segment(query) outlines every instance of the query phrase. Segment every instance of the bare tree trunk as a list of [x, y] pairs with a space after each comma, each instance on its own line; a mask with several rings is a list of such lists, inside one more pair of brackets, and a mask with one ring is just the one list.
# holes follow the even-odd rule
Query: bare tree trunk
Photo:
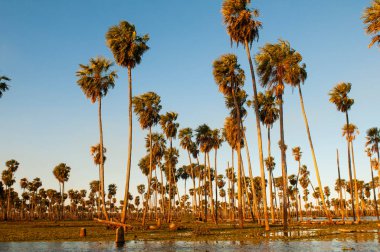
[[360, 215], [359, 202], [358, 189], [357, 185], [356, 170], [354, 156], [353, 142], [351, 140], [350, 142], [351, 148], [352, 162], [354, 174], [354, 181], [355, 199], [356, 203], [355, 206], [357, 216], [357, 220], [359, 223], [360, 219]]
[[262, 190], [262, 197], [264, 209], [264, 215], [265, 229], [266, 231], [270, 230], [269, 224], [269, 220], [267, 207], [266, 186], [265, 177], [264, 162], [262, 145], [262, 141], [261, 128], [259, 114], [257, 99], [257, 90], [255, 77], [254, 70], [250, 53], [250, 48], [248, 42], [249, 41], [245, 41], [245, 45], [246, 53], [248, 58], [252, 80], [252, 84], [254, 93], [254, 108], [255, 112], [256, 124], [257, 135], [259, 155], [260, 167], [261, 182]]
[[337, 148], [337, 166], [338, 170], [339, 190], [340, 205], [342, 218], [343, 222], [345, 218], [345, 213], [344, 208], [342, 196], [342, 190], [341, 181], [340, 172], [339, 157], [339, 153]]
[[[356, 218], [354, 204], [354, 193], [352, 181], [352, 176], [351, 161], [350, 148], [350, 144], [348, 139], [350, 139], [350, 134], [348, 131], [347, 136], [347, 145], [348, 163], [349, 172], [350, 186], [351, 196], [352, 212], [354, 221], [356, 221]], [[346, 110], [346, 123], [347, 129], [349, 128], [349, 124], [348, 113]]]
[[375, 206], [375, 210], [377, 219], [379, 221], [378, 205], [377, 202], [375, 189], [375, 185], [374, 181], [373, 172], [371, 160], [371, 156], [370, 159], [370, 164], [371, 174], [373, 190], [373, 194]]
[[128, 92], [129, 98], [129, 109], [128, 113], [129, 117], [128, 116], [129, 122], [129, 129], [128, 150], [128, 157], [127, 164], [126, 177], [126, 181], [124, 199], [124, 203], [122, 213], [121, 222], [124, 223], [126, 222], [126, 218], [127, 210], [129, 199], [129, 189], [130, 177], [132, 146], [132, 80], [131, 67], [128, 67], [128, 86], [129, 94]]
[[152, 163], [153, 159], [152, 150], [152, 134], [151, 127], [149, 127], [149, 133], [150, 151], [150, 155], [149, 153], [150, 161], [149, 167], [148, 182], [147, 199], [145, 205], [143, 213], [142, 221], [142, 225], [143, 227], [145, 226], [145, 222], [146, 214], [148, 206], [148, 202], [150, 198], [150, 193], [152, 174]]

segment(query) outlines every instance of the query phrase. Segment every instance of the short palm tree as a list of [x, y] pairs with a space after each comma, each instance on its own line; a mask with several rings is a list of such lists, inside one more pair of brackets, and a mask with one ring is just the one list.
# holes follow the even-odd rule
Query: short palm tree
[[[263, 196], [266, 194], [264, 162], [262, 144], [261, 128], [257, 100], [257, 89], [255, 75], [250, 50], [254, 40], [258, 40], [259, 36], [259, 29], [262, 27], [262, 23], [256, 19], [259, 15], [259, 11], [255, 9], [252, 10], [247, 7], [250, 1], [244, 0], [224, 0], [221, 10], [227, 30], [228, 35], [230, 36], [231, 46], [233, 41], [238, 45], [243, 44], [245, 48], [250, 68], [254, 98], [254, 107], [256, 122], [256, 126], [260, 165], [261, 183]], [[269, 231], [269, 226], [268, 217], [266, 197], [263, 197], [264, 205], [264, 213], [265, 229]]]
[[[100, 146], [99, 148], [100, 164], [101, 192], [103, 203], [105, 203], [104, 186], [104, 171], [103, 148], [103, 137], [102, 114], [102, 98], [107, 95], [109, 89], [113, 88], [115, 84], [115, 80], [117, 76], [116, 72], [111, 70], [113, 63], [103, 57], [99, 57], [95, 58], [91, 58], [89, 65], [84, 65], [80, 64], [80, 68], [76, 74], [78, 78], [77, 83], [85, 95], [86, 97], [90, 99], [92, 103], [98, 102], [98, 110], [99, 130], [100, 134], [99, 136], [100, 140], [99, 142]], [[103, 204], [103, 214], [108, 221], [108, 215], [106, 211], [105, 205]]]
[[217, 152], [218, 150], [221, 146], [224, 140], [224, 139], [219, 129], [215, 129], [211, 131], [212, 143], [212, 145], [214, 149], [214, 177], [216, 182], [215, 183], [215, 216], [216, 224], [218, 221], [218, 184], [216, 178], [218, 178], [217, 167]]
[[60, 189], [62, 183], [61, 198], [61, 202], [62, 206], [61, 213], [62, 218], [64, 218], [64, 183], [68, 181], [70, 174], [71, 168], [64, 163], [60, 163], [60, 164], [56, 166], [53, 170], [53, 174], [58, 181], [60, 185]]
[[[349, 83], [341, 82], [336, 85], [329, 93], [330, 98], [329, 99], [330, 102], [336, 105], [337, 110], [341, 112], [345, 113], [346, 119], [346, 127], [348, 127], [349, 123], [349, 119], [348, 112], [351, 108], [351, 107], [354, 103], [354, 99], [350, 98], [349, 97], [348, 95], [351, 90], [351, 83]], [[352, 175], [351, 163], [350, 142], [349, 143], [350, 136], [347, 136], [347, 150], [348, 160], [349, 176], [350, 182], [349, 181], [351, 193], [352, 192], [353, 192]], [[351, 200], [353, 216], [354, 220], [356, 220], [354, 205], [354, 203], [353, 194], [351, 194]]]
[[[138, 36], [134, 25], [129, 23], [126, 21], [121, 21], [118, 25], [110, 27], [106, 34], [107, 45], [113, 53], [115, 60], [117, 64], [128, 69], [129, 110], [128, 117], [129, 115], [129, 129], [128, 152], [128, 156], [126, 174], [126, 181], [124, 198], [124, 202], [128, 202], [131, 163], [132, 143], [132, 70], [136, 65], [140, 64], [143, 55], [149, 48], [147, 45], [149, 38], [148, 34], [142, 36]], [[124, 204], [122, 213], [121, 222], [125, 223], [128, 204]]]
[[380, 21], [379, 23], [380, 17], [380, 0], [373, 0], [371, 4], [371, 6], [367, 7], [364, 12], [362, 18], [365, 25], [366, 25], [365, 30], [368, 35], [373, 35], [372, 40], [368, 47], [372, 47], [376, 42], [380, 47]]
[[[238, 140], [242, 138], [241, 122], [242, 116], [241, 118], [240, 107], [238, 101], [237, 95], [242, 87], [244, 86], [245, 77], [244, 72], [240, 67], [238, 63], [236, 55], [232, 54], [223, 55], [213, 62], [213, 71], [214, 79], [218, 87], [220, 92], [226, 97], [232, 97], [236, 113], [236, 120], [238, 127], [237, 136]], [[237, 141], [237, 145], [238, 165], [238, 209], [240, 225], [241, 229], [243, 226], [243, 220], [242, 197], [242, 183], [241, 179], [242, 175], [241, 167], [242, 163], [241, 158], [241, 148], [240, 141]]]
[[[149, 129], [149, 135], [148, 137], [151, 142], [152, 140], [152, 127], [156, 125], [159, 121], [160, 117], [159, 113], [162, 107], [160, 104], [161, 101], [160, 96], [153, 92], [148, 92], [141, 95], [133, 97], [132, 101], [134, 108], [134, 112], [136, 113], [139, 122], [142, 129]], [[148, 185], [151, 185], [152, 173], [153, 154], [152, 149], [152, 143], [150, 143], [149, 148], [149, 164]], [[148, 202], [150, 198], [150, 186], [148, 186], [148, 191], [147, 193], [148, 197], [144, 209], [142, 223], [143, 227], [145, 224], [145, 220]]]
[[366, 139], [367, 141], [365, 145], [370, 148], [371, 152], [377, 154], [377, 158], [380, 160], [379, 146], [380, 140], [380, 129], [376, 127], [375, 127], [368, 129], [366, 133], [367, 134]]
[[3, 93], [9, 89], [9, 85], [6, 83], [11, 80], [11, 79], [6, 76], [0, 76], [0, 98], [2, 97]]

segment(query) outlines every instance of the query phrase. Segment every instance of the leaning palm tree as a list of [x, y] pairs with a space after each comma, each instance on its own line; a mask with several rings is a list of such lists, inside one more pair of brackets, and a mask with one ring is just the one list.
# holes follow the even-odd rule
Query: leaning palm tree
[[149, 150], [149, 164], [148, 185], [147, 198], [144, 209], [143, 213], [142, 226], [146, 225], [145, 224], [145, 220], [147, 208], [150, 197], [150, 187], [152, 176], [152, 165], [153, 161], [152, 142], [152, 127], [156, 125], [159, 121], [160, 117], [159, 113], [162, 107], [160, 104], [161, 99], [156, 93], [152, 92], [148, 92], [141, 95], [133, 97], [132, 101], [134, 108], [134, 112], [138, 115], [138, 120], [142, 129], [149, 129], [149, 135], [148, 137], [150, 141]]
[[[329, 99], [330, 102], [335, 104], [338, 111], [345, 113], [346, 119], [346, 127], [348, 127], [349, 123], [349, 119], [348, 112], [351, 108], [351, 107], [354, 103], [354, 99], [348, 97], [348, 94], [351, 90], [351, 83], [349, 83], [341, 82], [336, 85], [329, 93], [330, 98]], [[350, 144], [348, 140], [351, 136], [347, 136], [347, 148], [348, 162], [350, 185], [350, 191], [353, 192], [352, 175], [351, 163]], [[352, 211], [354, 220], [356, 220], [355, 213], [354, 204], [353, 193], [351, 193], [351, 197]]]
[[371, 4], [371, 6], [367, 7], [364, 12], [362, 17], [364, 24], [366, 24], [365, 30], [368, 35], [373, 35], [372, 40], [368, 47], [372, 47], [376, 42], [380, 47], [380, 21], [379, 23], [380, 17], [380, 0], [373, 0]]
[[259, 30], [262, 26], [261, 22], [255, 19], [260, 15], [257, 9], [252, 10], [247, 7], [250, 1], [244, 0], [224, 0], [221, 10], [227, 30], [228, 35], [230, 36], [231, 46], [234, 41], [238, 45], [243, 44], [245, 48], [250, 68], [254, 97], [254, 107], [256, 122], [257, 137], [259, 154], [260, 170], [261, 177], [262, 197], [264, 205], [264, 211], [265, 229], [269, 231], [269, 226], [268, 217], [266, 197], [263, 195], [266, 194], [264, 162], [262, 144], [262, 139], [258, 105], [257, 102], [257, 89], [255, 75], [250, 50], [254, 40], [258, 40], [259, 36]]
[[[239, 64], [238, 64], [236, 55], [232, 54], [223, 55], [213, 62], [213, 73], [215, 81], [218, 86], [219, 90], [224, 96], [228, 97], [232, 97], [235, 106], [236, 116], [236, 120], [238, 127], [238, 139], [241, 139], [242, 135], [241, 124], [241, 117], [240, 108], [238, 104], [237, 94], [244, 85], [245, 78], [244, 71], [241, 69]], [[237, 143], [238, 167], [238, 209], [240, 225], [241, 229], [243, 226], [243, 220], [242, 197], [242, 183], [241, 179], [242, 175], [241, 166], [241, 146], [239, 140]], [[267, 197], [262, 197], [265, 199]]]
[[[128, 152], [128, 156], [126, 174], [126, 181], [124, 198], [124, 202], [128, 202], [130, 175], [131, 162], [132, 144], [132, 69], [141, 62], [142, 56], [149, 48], [146, 43], [150, 40], [148, 35], [139, 36], [136, 31], [135, 26], [125, 21], [121, 21], [118, 25], [110, 27], [106, 34], [107, 45], [111, 50], [117, 64], [128, 69], [128, 79], [129, 101], [129, 131]], [[129, 204], [124, 204], [122, 213], [121, 222], [125, 223], [126, 218], [127, 206]]]
[[[283, 96], [285, 84], [292, 84], [299, 79], [299, 73], [298, 69], [300, 68], [299, 64], [302, 59], [301, 55], [293, 49], [290, 46], [289, 42], [281, 40], [276, 44], [267, 44], [261, 48], [259, 54], [256, 55], [257, 69], [261, 81], [261, 85], [275, 94], [280, 108], [280, 142], [282, 170], [283, 188], [287, 188], [286, 152], [286, 147], [284, 139], [283, 110]], [[288, 223], [287, 212], [287, 190], [283, 190], [283, 222], [284, 228], [287, 228]]]
[[104, 182], [104, 178], [103, 141], [102, 115], [101, 111], [102, 107], [102, 98], [107, 95], [109, 89], [114, 87], [115, 78], [117, 78], [116, 72], [110, 70], [113, 65], [113, 63], [103, 57], [98, 57], [96, 58], [91, 58], [89, 65], [84, 65], [80, 64], [80, 68], [76, 74], [78, 78], [77, 83], [82, 90], [86, 97], [90, 99], [92, 103], [98, 102], [98, 115], [100, 138], [99, 144], [100, 144], [99, 148], [100, 164], [101, 192], [103, 203], [103, 214], [108, 221], [108, 215], [106, 211], [105, 205]]
[[0, 98], [2, 97], [3, 93], [9, 89], [9, 85], [6, 83], [11, 80], [11, 79], [5, 76], [0, 76]]
[[62, 207], [61, 212], [62, 220], [64, 217], [64, 183], [68, 181], [70, 174], [70, 172], [71, 168], [64, 163], [60, 163], [60, 164], [56, 166], [53, 170], [53, 173], [55, 177], [58, 181], [60, 185], [62, 184], [61, 197], [61, 201]]
[[[166, 137], [169, 141], [170, 145], [169, 149], [167, 150], [169, 159], [167, 160], [171, 160], [174, 153], [172, 153], [173, 149], [172, 144], [173, 137], [175, 139], [177, 135], [177, 131], [179, 126], [179, 124], [175, 122], [177, 120], [178, 114], [174, 112], [167, 112], [166, 114], [162, 115], [161, 114], [160, 122], [159, 122], [164, 133]], [[168, 166], [168, 170], [169, 188], [169, 193], [171, 193], [172, 189], [172, 182], [176, 183], [175, 182], [174, 175], [172, 164], [175, 162], [167, 162]], [[170, 222], [171, 220], [171, 200], [169, 200], [168, 219], [167, 221]]]

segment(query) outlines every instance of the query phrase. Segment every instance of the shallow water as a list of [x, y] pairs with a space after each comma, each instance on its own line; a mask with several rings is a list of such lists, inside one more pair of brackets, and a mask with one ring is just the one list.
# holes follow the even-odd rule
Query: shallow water
[[257, 243], [250, 242], [249, 240], [243, 241], [195, 242], [173, 241], [165, 241], [161, 242], [155, 241], [131, 241], [127, 242], [121, 247], [116, 247], [114, 242], [10, 242], [0, 243], [0, 251], [210, 251], [277, 251], [316, 251], [320, 252], [325, 251], [380, 251], [380, 239], [378, 233], [366, 234], [356, 233], [347, 235], [335, 237], [330, 240], [285, 241], [264, 241]]

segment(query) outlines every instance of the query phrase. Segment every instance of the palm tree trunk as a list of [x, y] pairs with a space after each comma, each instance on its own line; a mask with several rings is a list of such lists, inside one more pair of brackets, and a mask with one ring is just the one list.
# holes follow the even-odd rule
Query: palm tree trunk
[[270, 228], [269, 227], [269, 220], [267, 207], [266, 186], [265, 176], [264, 163], [262, 144], [261, 126], [260, 122], [258, 106], [257, 99], [257, 90], [255, 77], [253, 65], [250, 53], [250, 50], [249, 45], [247, 40], [245, 41], [245, 45], [246, 53], [248, 58], [252, 80], [252, 84], [254, 93], [254, 108], [255, 112], [256, 124], [257, 135], [259, 155], [260, 167], [261, 180], [262, 192], [262, 197], [264, 209], [264, 215], [265, 229], [267, 232]]
[[61, 195], [62, 199], [62, 220], [64, 220], [64, 182], [62, 182], [62, 197]]
[[217, 165], [217, 148], [214, 148], [215, 155], [214, 156], [214, 170], [215, 176], [214, 174], [215, 188], [215, 221], [217, 225], [218, 223], [218, 182]]
[[379, 217], [378, 208], [377, 202], [375, 189], [375, 185], [374, 181], [373, 172], [371, 160], [371, 157], [369, 158], [370, 162], [371, 175], [372, 181], [372, 185], [374, 200], [375, 206], [375, 210], [377, 218], [378, 222], [379, 221]]
[[283, 114], [283, 104], [282, 95], [279, 95], [278, 97], [280, 105], [280, 140], [281, 158], [282, 168], [283, 188], [283, 223], [284, 229], [287, 229], [288, 225], [287, 207], [288, 205], [287, 198], [288, 200], [287, 193], [287, 178], [286, 161], [286, 157], [285, 148], [286, 148], [284, 140], [284, 135]]
[[207, 171], [206, 152], [204, 154], [204, 169], [203, 173], [204, 183], [204, 197], [205, 201], [204, 218], [204, 222], [207, 222], [207, 198], [206, 181], [206, 177], [207, 177], [206, 173]]
[[190, 151], [188, 150], [187, 149], [189, 161], [191, 169], [193, 186], [193, 214], [195, 214], [197, 206], [196, 197], [196, 192], [195, 177], [194, 168], [191, 161]]
[[[273, 198], [272, 181], [272, 170], [270, 170], [268, 171], [268, 175], [270, 194], [270, 202], [271, 220], [272, 224], [274, 224], [275, 220], [274, 209]], [[267, 127], [268, 143], [268, 158], [272, 157], [271, 156], [271, 145], [270, 130], [270, 126]]]
[[339, 184], [338, 183], [339, 189], [340, 206], [342, 218], [342, 221], [344, 221], [345, 215], [344, 207], [343, 202], [341, 181], [340, 172], [339, 157], [339, 153], [337, 148], [337, 163]]
[[124, 199], [124, 203], [122, 213], [121, 222], [124, 223], [126, 222], [127, 209], [129, 200], [129, 191], [130, 175], [131, 163], [132, 143], [132, 78], [131, 67], [128, 67], [128, 86], [129, 94], [128, 92], [129, 100], [129, 109], [128, 113], [129, 127], [128, 149], [128, 157], [127, 164], [126, 177], [126, 181]]
[[98, 112], [99, 122], [100, 142], [100, 148], [99, 152], [100, 156], [100, 162], [101, 182], [100, 180], [101, 186], [101, 195], [103, 203], [102, 206], [102, 210], [103, 214], [107, 221], [109, 220], [109, 218], [106, 210], [105, 203], [104, 183], [104, 168], [103, 143], [103, 139], [102, 120], [101, 109], [102, 105], [101, 100], [102, 100], [100, 96], [99, 98], [98, 103]]
[[209, 152], [207, 152], [207, 160], [208, 164], [207, 169], [208, 173], [209, 185], [209, 195], [211, 210], [211, 215], [214, 220], [215, 224], [216, 223], [215, 214], [214, 204], [213, 193], [213, 185], [211, 177], [211, 165], [209, 156]]
[[350, 142], [351, 148], [352, 162], [354, 174], [354, 181], [355, 199], [356, 202], [355, 206], [357, 217], [358, 223], [360, 220], [360, 215], [359, 202], [358, 189], [357, 185], [356, 170], [354, 156], [353, 142], [351, 140]]
[[[245, 143], [246, 152], [248, 164], [248, 172], [249, 172], [251, 188], [253, 196], [253, 205], [251, 208], [251, 210], [253, 206], [254, 213], [256, 217], [258, 222], [260, 222], [260, 217], [259, 212], [257, 199], [253, 176], [252, 172], [251, 161], [249, 151], [248, 144], [245, 133], [243, 130], [244, 143]], [[253, 217], [255, 216], [252, 216], [252, 222], [254, 218]]]
[[[351, 200], [352, 208], [352, 212], [354, 221], [356, 221], [355, 211], [354, 204], [354, 198], [353, 194], [354, 190], [353, 191], [352, 177], [351, 160], [350, 149], [350, 145], [349, 141], [350, 137], [350, 133], [348, 131], [347, 133], [347, 144], [348, 162], [349, 174], [350, 184]], [[348, 130], [349, 128], [349, 122], [348, 113], [346, 110], [346, 126]]]
[[[237, 122], [238, 130], [237, 145], [238, 165], [238, 206], [239, 224], [240, 228], [243, 228], [243, 219], [242, 198], [242, 194], [241, 173], [241, 126], [240, 109], [238, 105], [235, 93], [235, 91], [233, 88], [232, 95], [236, 111], [237, 111]], [[265, 188], [266, 187], [262, 188], [265, 189]]]
[[323, 207], [325, 211], [327, 217], [331, 220], [331, 216], [329, 211], [327, 208], [323, 192], [323, 188], [320, 177], [319, 172], [318, 166], [315, 154], [313, 145], [310, 131], [308, 121], [305, 110], [304, 105], [302, 93], [301, 89], [301, 85], [299, 84], [298, 86], [300, 101], [303, 116], [307, 133], [308, 137], [308, 139], [312, 155], [313, 162], [316, 175], [318, 183], [320, 190], [321, 199], [323, 204]]
[[147, 199], [145, 205], [143, 213], [142, 224], [143, 228], [145, 226], [145, 222], [146, 214], [148, 206], [148, 202], [150, 198], [151, 179], [152, 177], [152, 163], [153, 159], [152, 146], [152, 134], [151, 127], [149, 127], [149, 131], [150, 151], [150, 155], [149, 153], [150, 159], [149, 169], [148, 182]]

